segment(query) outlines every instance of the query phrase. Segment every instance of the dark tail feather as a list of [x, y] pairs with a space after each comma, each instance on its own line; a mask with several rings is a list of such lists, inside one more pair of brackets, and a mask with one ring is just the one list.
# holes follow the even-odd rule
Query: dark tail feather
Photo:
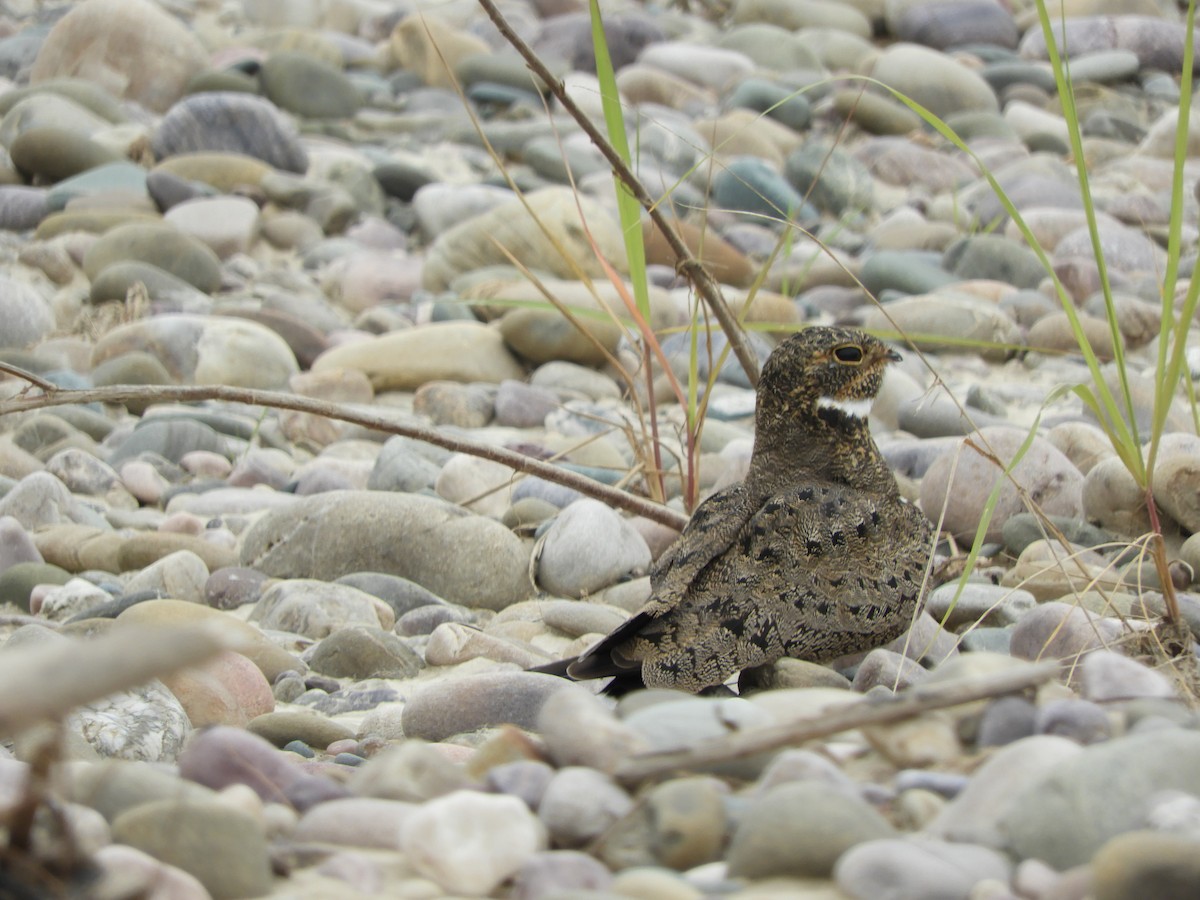
[[[617, 697], [645, 687], [641, 674], [641, 669], [637, 669], [622, 671], [610, 680], [600, 692], [606, 695]], [[576, 677], [570, 672], [570, 668], [577, 662], [578, 657], [572, 657], [529, 668], [525, 671], [535, 672], [557, 676], [573, 681], [588, 680]], [[595, 677], [605, 677], [603, 674]]]
[[612, 678], [601, 691], [602, 694], [613, 697], [620, 697], [637, 690], [645, 689], [645, 684], [642, 677], [640, 668], [619, 674]]
[[574, 680], [569, 673], [568, 669], [577, 659], [577, 657], [571, 657], [529, 668], [526, 671], [534, 672], [553, 675], [571, 680]]

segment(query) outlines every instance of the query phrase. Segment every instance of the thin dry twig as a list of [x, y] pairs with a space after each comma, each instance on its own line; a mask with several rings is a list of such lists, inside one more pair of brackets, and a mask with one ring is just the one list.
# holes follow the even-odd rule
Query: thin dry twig
[[25, 625], [35, 625], [55, 630], [59, 629], [61, 625], [59, 622], [38, 616], [16, 613], [11, 614], [0, 614], [0, 627], [21, 627]]
[[1048, 661], [1002, 672], [946, 684], [920, 685], [882, 700], [868, 699], [829, 711], [816, 718], [733, 733], [683, 750], [639, 754], [617, 769], [616, 778], [629, 783], [634, 783], [684, 770], [713, 765], [871, 725], [881, 725], [902, 721], [927, 712], [1027, 690], [1054, 678], [1060, 670], [1059, 661]]
[[36, 374], [14, 365], [0, 361], [0, 373], [5, 373], [27, 382], [40, 388], [44, 391], [56, 391], [58, 386]]
[[607, 139], [570, 97], [561, 80], [554, 75], [526, 42], [514, 31], [492, 0], [477, 0], [503, 36], [525, 60], [528, 66], [578, 124], [612, 167], [615, 174], [644, 209], [661, 232], [676, 258], [676, 270], [690, 281], [713, 313], [752, 385], [757, 385], [759, 370], [756, 357], [744, 338], [744, 334], [723, 296], [719, 285], [705, 267], [690, 251], [677, 231], [662, 213], [657, 203]]
[[123, 385], [83, 390], [63, 390], [50, 385], [43, 395], [19, 396], [0, 401], [0, 415], [57, 406], [94, 403], [119, 404], [130, 402], [191, 402], [214, 400], [291, 410], [347, 422], [383, 432], [405, 436], [447, 449], [498, 462], [517, 470], [579, 491], [588, 496], [679, 531], [687, 524], [688, 517], [662, 505], [601, 483], [585, 476], [516, 452], [486, 445], [447, 435], [418, 425], [398, 422], [383, 415], [301, 396], [257, 389], [216, 385], [176, 386], [150, 386]]
[[1151, 546], [1152, 558], [1158, 572], [1166, 607], [1166, 618], [1177, 629], [1186, 633], [1187, 630], [1170, 573], [1163, 527], [1158, 512], [1152, 489], [1148, 487], [1145, 492], [1147, 510], [1155, 537]]

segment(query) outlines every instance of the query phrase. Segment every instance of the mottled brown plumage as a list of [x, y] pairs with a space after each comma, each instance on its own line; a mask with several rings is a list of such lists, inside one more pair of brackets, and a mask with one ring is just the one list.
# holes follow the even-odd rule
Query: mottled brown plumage
[[879, 390], [885, 366], [900, 357], [880, 342], [857, 330], [817, 327], [789, 337], [772, 353], [763, 370], [757, 395], [755, 444], [746, 480], [714, 494], [699, 506], [680, 538], [659, 561], [651, 575], [652, 599], [637, 613], [577, 659], [558, 665], [557, 672], [576, 679], [617, 676], [612, 688], [626, 690], [639, 684], [696, 691], [723, 683], [733, 673], [788, 657], [822, 661], [885, 644], [906, 630], [920, 596], [932, 529], [922, 513], [900, 497], [897, 485], [870, 434], [866, 420], [839, 408], [840, 403], [871, 400]]

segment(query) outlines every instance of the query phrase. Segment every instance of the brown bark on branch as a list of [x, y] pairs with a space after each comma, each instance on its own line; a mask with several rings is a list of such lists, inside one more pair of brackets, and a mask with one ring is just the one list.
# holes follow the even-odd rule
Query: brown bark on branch
[[477, 0], [503, 36], [525, 60], [528, 66], [587, 135], [611, 166], [616, 176], [645, 210], [664, 237], [676, 257], [676, 270], [689, 280], [705, 303], [725, 334], [731, 349], [746, 373], [751, 385], [757, 385], [759, 373], [757, 359], [745, 339], [743, 331], [725, 300], [718, 283], [702, 263], [693, 256], [680, 235], [663, 214], [660, 203], [654, 200], [644, 186], [604, 135], [568, 95], [561, 80], [554, 75], [532, 49], [512, 28], [492, 0]]
[[848, 706], [838, 707], [816, 718], [733, 733], [683, 750], [641, 754], [632, 758], [616, 771], [617, 778], [630, 784], [684, 770], [706, 767], [866, 726], [888, 724], [905, 720], [926, 712], [1023, 691], [1039, 685], [1058, 675], [1061, 666], [1056, 660], [956, 682], [914, 687], [880, 701], [866, 699]]
[[[64, 390], [38, 379], [35, 383], [44, 388], [42, 393], [29, 392], [0, 402], [0, 416], [10, 413], [30, 411], [55, 406], [94, 403], [120, 404], [128, 402], [192, 402], [213, 400], [291, 410], [348, 422], [383, 432], [405, 436], [444, 448], [501, 463], [525, 474], [533, 475], [579, 491], [588, 496], [679, 531], [689, 521], [686, 516], [667, 507], [563, 468], [516, 452], [455, 437], [418, 425], [397, 422], [384, 415], [300, 396], [264, 390], [216, 385], [178, 386], [145, 386], [123, 385], [82, 390]], [[27, 374], [0, 364], [0, 369], [31, 381]]]

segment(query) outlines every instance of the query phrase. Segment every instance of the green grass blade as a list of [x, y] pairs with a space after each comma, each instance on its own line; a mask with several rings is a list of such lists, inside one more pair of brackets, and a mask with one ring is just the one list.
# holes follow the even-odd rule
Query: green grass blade
[[[1016, 467], [1024, 458], [1037, 435], [1041, 416], [1039, 412], [1032, 426], [1011, 460], [998, 476], [986, 501], [960, 577], [959, 577], [954, 595], [942, 620], [943, 625], [953, 611], [977, 565], [979, 555], [996, 509], [1002, 489]], [[1046, 402], [1047, 404], [1057, 397], [1053, 392]]]
[[[598, 0], [590, 0], [589, 5], [597, 75], [600, 86], [602, 106], [609, 139], [623, 161], [632, 168], [633, 163], [614, 70], [607, 44]], [[638, 308], [644, 317], [649, 320], [650, 310], [640, 204], [625, 184], [614, 177], [619, 218], [624, 237], [628, 260], [630, 278]]]
[[[1173, 298], [1178, 278], [1178, 269], [1182, 251], [1182, 224], [1184, 209], [1184, 181], [1185, 165], [1188, 153], [1188, 126], [1193, 90], [1193, 76], [1192, 69], [1194, 53], [1193, 41], [1195, 13], [1195, 3], [1188, 3], [1186, 19], [1183, 66], [1180, 83], [1179, 117], [1176, 132], [1168, 237], [1167, 269], [1164, 276], [1164, 298]], [[1169, 332], [1173, 324], [1164, 315], [1163, 326], [1165, 332]], [[1159, 366], [1165, 362], [1164, 348], [1160, 346]]]
[[[1128, 371], [1106, 263], [1100, 240], [1095, 204], [1092, 198], [1073, 86], [1069, 72], [1069, 59], [1064, 59], [1058, 48], [1044, 0], [1037, 0], [1038, 15], [1065, 120], [1081, 192], [1082, 201], [1106, 309], [1106, 319], [1110, 329], [1115, 367], [1118, 375], [1131, 443], [1140, 444], [1132, 395], [1128, 381]], [[1063, 296], [1064, 305], [1070, 307], [1068, 315], [1081, 348], [1086, 343], [1074, 312], [1074, 302]], [[1144, 482], [1145, 476], [1140, 463], [1134, 475]]]
[[922, 105], [884, 83], [865, 76], [852, 76], [876, 85], [889, 93], [920, 116], [934, 130], [975, 162], [998, 199], [1053, 282], [1061, 305], [1069, 321], [1090, 374], [1096, 398], [1098, 419], [1110, 423], [1105, 428], [1115, 445], [1120, 444], [1124, 449], [1118, 451], [1124, 459], [1128, 458], [1135, 467], [1131, 471], [1140, 484], [1145, 484], [1146, 476], [1136, 431], [1131, 425], [1133, 418], [1132, 401], [1122, 372], [1124, 410], [1105, 381], [1099, 360], [1084, 336], [1083, 328], [1073, 301], [1054, 272], [1052, 264], [1030, 229], [995, 177], [974, 151], [942, 120]]
[[1158, 351], [1158, 363], [1152, 428], [1147, 466], [1152, 471], [1175, 393], [1184, 369], [1187, 333], [1194, 319], [1200, 288], [1200, 258], [1193, 271], [1186, 295], [1177, 320], [1174, 304], [1182, 239], [1182, 218], [1184, 207], [1184, 168], [1187, 157], [1190, 110], [1193, 93], [1194, 38], [1196, 3], [1190, 2], [1187, 9], [1178, 119], [1175, 138], [1167, 268], [1163, 286], [1162, 309]]

